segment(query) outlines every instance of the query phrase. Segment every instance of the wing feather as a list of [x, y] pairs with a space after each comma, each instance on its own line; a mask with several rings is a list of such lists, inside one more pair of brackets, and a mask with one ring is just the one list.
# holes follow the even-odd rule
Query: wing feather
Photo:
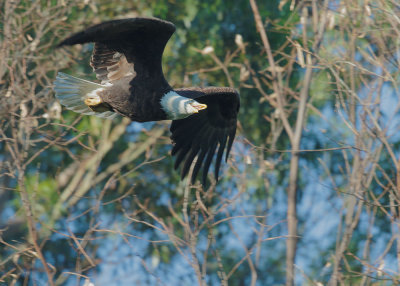
[[[174, 146], [172, 150], [172, 155], [175, 155], [177, 151], [181, 149], [183, 146], [190, 145], [192, 141], [188, 140], [185, 140], [185, 138], [193, 138], [199, 133], [203, 132], [203, 129], [207, 128], [206, 122], [207, 118], [206, 117], [197, 119], [193, 117], [187, 120], [183, 119], [183, 121], [176, 125], [181, 125], [172, 132], [171, 139], [175, 142]], [[175, 126], [173, 123], [172, 126]]]
[[186, 159], [183, 166], [181, 175], [183, 179], [186, 176], [189, 171], [191, 164], [198, 153], [200, 149], [200, 145], [195, 143], [194, 146], [192, 146], [189, 153], [187, 154]]
[[[157, 87], [166, 89], [170, 88], [164, 77], [162, 70], [162, 55], [166, 44], [175, 30], [175, 26], [170, 22], [155, 18], [137, 17], [139, 18], [130, 18], [107, 21], [91, 27], [72, 35], [61, 42], [58, 46], [69, 45], [82, 44], [91, 42], [95, 43], [91, 64], [99, 79], [105, 82], [114, 81], [132, 73], [132, 77], [145, 78], [150, 79], [147, 86], [143, 86], [144, 89]], [[140, 85], [145, 83], [146, 81], [137, 80], [136, 84]], [[154, 83], [150, 80], [158, 80]]]
[[[215, 173], [214, 174], [217, 181], [219, 176], [219, 171], [222, 159], [227, 140], [226, 132], [224, 129], [223, 135], [222, 133], [219, 142], [220, 143], [216, 159], [215, 169]], [[226, 153], [228, 155], [229, 153], [228, 149]]]
[[201, 103], [207, 104], [207, 109], [203, 110], [198, 113], [187, 118], [173, 121], [170, 130], [172, 134], [171, 138], [174, 144], [172, 151], [172, 155], [177, 155], [175, 163], [175, 169], [179, 167], [183, 161], [182, 170], [182, 178], [186, 176], [197, 155], [197, 160], [194, 164], [191, 180], [193, 184], [202, 168], [202, 182], [205, 186], [209, 169], [215, 156], [215, 167], [214, 174], [217, 181], [223, 155], [228, 158], [236, 133], [237, 118], [240, 102], [239, 94], [234, 89], [226, 88], [208, 88], [204, 89], [186, 89], [176, 90], [180, 95], [192, 98]]
[[225, 161], [227, 161], [228, 157], [229, 154], [232, 147], [233, 143], [236, 133], [236, 127], [235, 129], [231, 129], [230, 133], [229, 134], [229, 139], [227, 149]]
[[191, 181], [193, 185], [195, 182], [195, 178], [197, 177], [198, 173], [200, 170], [202, 166], [202, 164], [207, 153], [208, 149], [208, 144], [207, 147], [203, 148], [201, 148], [201, 151], [198, 156], [195, 166], [193, 170], [192, 177]]
[[124, 54], [112, 49], [108, 48], [106, 44], [95, 42], [93, 50], [90, 65], [95, 73], [97, 78], [104, 84], [109, 82], [113, 82], [127, 76], [134, 77], [135, 73], [133, 63], [128, 63], [128, 62]]
[[[214, 141], [208, 151], [207, 157], [203, 167], [203, 171], [202, 178], [203, 185], [207, 184], [206, 183], [208, 171], [212, 161], [213, 156], [217, 147], [217, 143], [218, 142]], [[192, 178], [192, 182], [194, 180], [196, 180]]]
[[184, 159], [187, 153], [190, 149], [191, 148], [190, 144], [185, 144], [187, 145], [183, 146], [179, 149], [179, 154], [178, 152], [176, 160], [175, 162], [174, 167], [176, 170]]
[[182, 173], [181, 175], [183, 179], [187, 174], [191, 166], [194, 159], [199, 153], [200, 150], [205, 148], [207, 146], [207, 142], [205, 145], [202, 139], [202, 137], [207, 138], [211, 138], [212, 136], [213, 130], [206, 125], [203, 125], [202, 127], [197, 133], [194, 139], [190, 150], [190, 154], [189, 151], [186, 157], [184, 165], [182, 169]]

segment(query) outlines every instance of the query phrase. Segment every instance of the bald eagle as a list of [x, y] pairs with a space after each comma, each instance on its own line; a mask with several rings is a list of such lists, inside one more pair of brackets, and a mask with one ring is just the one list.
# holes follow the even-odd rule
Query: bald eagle
[[104, 22], [72, 35], [61, 42], [57, 47], [93, 42], [94, 44], [90, 65], [101, 83], [94, 83], [59, 72], [54, 84], [56, 96], [62, 105], [78, 113], [106, 118], [112, 118], [118, 114], [129, 118], [133, 121], [142, 122], [165, 120], [173, 120], [170, 128], [173, 145], [172, 155], [176, 157], [175, 170], [183, 163], [181, 174], [182, 179], [187, 175], [194, 160], [197, 155], [190, 182], [194, 183], [199, 172], [202, 168], [202, 182], [204, 186], [211, 163], [215, 155], [215, 177], [217, 181], [223, 155], [227, 161], [235, 136], [240, 100], [239, 94], [235, 89], [226, 87], [197, 87], [174, 89], [170, 86], [164, 77], [162, 69], [162, 55], [166, 44], [176, 29], [173, 23], [155, 18], [129, 18]]

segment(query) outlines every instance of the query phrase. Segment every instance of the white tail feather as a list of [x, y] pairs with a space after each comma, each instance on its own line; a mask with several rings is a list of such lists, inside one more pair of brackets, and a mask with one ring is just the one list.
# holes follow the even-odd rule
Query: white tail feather
[[99, 117], [106, 118], [114, 118], [117, 114], [111, 111], [99, 112], [95, 112], [88, 107], [84, 102], [88, 95], [90, 93], [97, 89], [106, 87], [106, 86], [85, 80], [78, 78], [59, 72], [54, 83], [54, 90], [58, 99], [62, 105], [71, 110], [75, 112], [87, 115], [95, 115]]

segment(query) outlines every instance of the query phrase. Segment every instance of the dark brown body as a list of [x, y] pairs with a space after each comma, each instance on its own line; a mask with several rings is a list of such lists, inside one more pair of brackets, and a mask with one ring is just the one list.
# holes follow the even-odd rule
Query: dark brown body
[[133, 121], [139, 122], [158, 121], [167, 119], [165, 113], [161, 107], [160, 101], [163, 95], [172, 89], [167, 85], [162, 89], [157, 88], [157, 84], [163, 84], [153, 81], [155, 80], [149, 80], [149, 85], [145, 86], [142, 84], [135, 84], [141, 80], [137, 76], [134, 78], [128, 76], [114, 82], [112, 86], [106, 88], [98, 94], [105, 103], [114, 111], [124, 116], [129, 118]]

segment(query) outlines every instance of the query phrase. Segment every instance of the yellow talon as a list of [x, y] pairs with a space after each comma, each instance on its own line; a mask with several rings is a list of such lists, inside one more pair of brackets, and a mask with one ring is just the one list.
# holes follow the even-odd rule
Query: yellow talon
[[101, 98], [97, 96], [98, 97], [91, 97], [85, 98], [84, 102], [87, 106], [91, 107], [92, 106], [96, 106], [102, 103], [102, 102]]

